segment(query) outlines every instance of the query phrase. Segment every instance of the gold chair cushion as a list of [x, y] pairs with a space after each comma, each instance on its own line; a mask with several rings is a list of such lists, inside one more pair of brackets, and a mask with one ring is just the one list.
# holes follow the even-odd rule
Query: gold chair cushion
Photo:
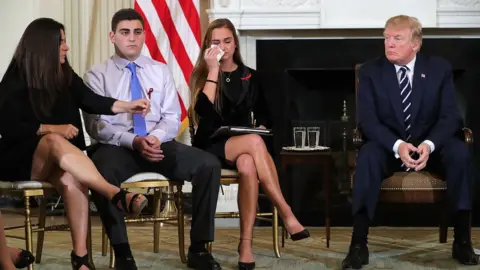
[[36, 181], [30, 180], [28, 181], [18, 181], [12, 182], [4, 181], [0, 181], [0, 189], [16, 190], [35, 189], [53, 188], [53, 187], [50, 183], [46, 182]]
[[237, 178], [238, 176], [238, 172], [236, 170], [228, 169], [221, 169], [221, 177], [224, 178]]
[[152, 172], [141, 172], [143, 173], [138, 173], [129, 178], [125, 181], [123, 182], [124, 184], [135, 183], [143, 181], [161, 181], [163, 180], [166, 181], [170, 180], [161, 174]]
[[417, 191], [440, 190], [446, 190], [446, 182], [442, 180], [437, 176], [426, 172], [421, 171], [419, 172], [397, 172], [382, 182], [381, 190], [388, 191]]

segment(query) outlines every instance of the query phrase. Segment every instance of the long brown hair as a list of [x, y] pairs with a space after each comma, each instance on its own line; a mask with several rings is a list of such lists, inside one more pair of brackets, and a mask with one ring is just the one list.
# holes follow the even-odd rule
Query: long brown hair
[[[237, 65], [242, 66], [244, 65], [241, 57], [239, 45], [239, 39], [234, 26], [232, 22], [225, 18], [221, 18], [215, 20], [210, 23], [204, 37], [201, 49], [194, 68], [190, 76], [189, 85], [191, 95], [190, 102], [189, 113], [194, 125], [196, 126], [199, 120], [194, 108], [197, 101], [198, 94], [203, 90], [208, 74], [208, 68], [204, 58], [205, 51], [211, 46], [211, 41], [213, 30], [220, 28], [228, 28], [232, 33], [236, 47], [233, 56], [233, 60]], [[221, 73], [219, 73], [218, 83], [214, 102], [215, 109], [219, 112], [221, 111], [221, 92], [222, 86]]]
[[73, 71], [66, 58], [64, 65], [60, 63], [61, 30], [65, 31], [62, 24], [50, 18], [40, 18], [33, 21], [28, 25], [19, 42], [5, 75], [10, 72], [17, 72], [26, 83], [29, 90], [29, 98], [34, 112], [39, 119], [50, 116], [52, 108], [59, 94], [67, 89], [70, 84]]

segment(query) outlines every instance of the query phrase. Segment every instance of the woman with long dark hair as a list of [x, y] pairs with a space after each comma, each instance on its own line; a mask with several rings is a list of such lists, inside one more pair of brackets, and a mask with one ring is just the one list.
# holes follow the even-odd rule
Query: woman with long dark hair
[[240, 227], [239, 260], [238, 265], [239, 269], [254, 269], [255, 265], [251, 246], [257, 203], [259, 182], [266, 194], [277, 208], [287, 230], [292, 235], [291, 240], [299, 240], [309, 237], [309, 233], [298, 221], [283, 197], [278, 180], [278, 176], [275, 165], [262, 138], [254, 134], [219, 137], [212, 139], [211, 135], [221, 126], [249, 126], [254, 122], [263, 128], [267, 125], [269, 118], [264, 94], [261, 90], [258, 77], [254, 70], [244, 65], [241, 58], [238, 39], [234, 25], [227, 19], [218, 19], [210, 23], [205, 36], [197, 62], [190, 78], [191, 102], [190, 113], [197, 128], [192, 144], [214, 154], [228, 167], [236, 167], [240, 176], [238, 196], [238, 204], [240, 215]]
[[24, 180], [28, 179], [51, 182], [64, 200], [68, 220], [70, 224], [73, 249], [71, 256], [72, 268], [77, 269], [91, 269], [88, 260], [86, 242], [88, 226], [89, 207], [88, 202], [88, 188], [94, 190], [106, 197], [121, 210], [128, 214], [138, 215], [147, 203], [146, 197], [139, 194], [128, 193], [105, 181], [89, 158], [81, 151], [86, 149], [79, 109], [95, 114], [139, 113], [145, 115], [149, 110], [149, 100], [143, 99], [126, 102], [96, 95], [84, 84], [82, 79], [73, 71], [67, 60], [68, 45], [66, 43], [64, 25], [50, 18], [41, 18], [35, 20], [28, 25], [17, 47], [11, 62], [0, 84], [0, 179], [8, 181]]

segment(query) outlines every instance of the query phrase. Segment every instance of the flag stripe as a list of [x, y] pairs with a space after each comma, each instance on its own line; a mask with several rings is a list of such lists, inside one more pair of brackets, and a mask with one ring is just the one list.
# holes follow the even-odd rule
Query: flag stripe
[[151, 58], [152, 58], [160, 62], [166, 63], [166, 62], [156, 43], [156, 39], [151, 29], [148, 18], [140, 7], [137, 1], [135, 1], [134, 4], [134, 8], [144, 19], [145, 41], [146, 46], [148, 49]]
[[[157, 38], [156, 44], [160, 49], [161, 54], [165, 57], [166, 63], [171, 71], [175, 82], [175, 86], [179, 94], [182, 99], [180, 103], [188, 103], [184, 105], [188, 106], [189, 94], [188, 82], [187, 82], [183, 72], [178, 63], [171, 49], [169, 39], [158, 16], [152, 1], [147, 1], [139, 1], [139, 6], [142, 10], [146, 11], [147, 17], [152, 28], [157, 30], [153, 33]], [[195, 42], [189, 44], [194, 46], [192, 47], [197, 47], [197, 52], [199, 49]]]
[[201, 43], [200, 22], [199, 13], [197, 9], [197, 8], [192, 1], [193, 0], [177, 0], [175, 1], [179, 1], [181, 7], [186, 18], [190, 18], [188, 20], [191, 30], [196, 38], [197, 42], [197, 43], [201, 48]]
[[189, 57], [190, 62], [195, 63], [199, 53], [199, 45], [195, 35], [193, 31], [190, 26], [190, 21], [193, 21], [187, 19], [186, 16], [180, 7], [178, 0], [166, 0], [166, 3], [170, 11], [171, 17], [172, 15], [173, 22], [181, 40]]
[[179, 65], [183, 72], [186, 81], [188, 82], [190, 74], [193, 69], [193, 65], [189, 58], [187, 53], [173, 22], [168, 6], [166, 4], [165, 0], [159, 0], [152, 2], [168, 37], [170, 42], [170, 46], [173, 53], [178, 62]]

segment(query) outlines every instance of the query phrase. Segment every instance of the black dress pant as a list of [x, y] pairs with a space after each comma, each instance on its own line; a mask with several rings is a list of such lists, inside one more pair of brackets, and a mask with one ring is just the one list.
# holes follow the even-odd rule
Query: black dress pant
[[[162, 143], [161, 148], [165, 157], [160, 162], [151, 162], [143, 158], [138, 152], [119, 146], [99, 144], [92, 154], [92, 159], [98, 170], [109, 183], [119, 186], [130, 177], [141, 172], [154, 172], [159, 173], [174, 181], [191, 181], [193, 189], [192, 193], [193, 197], [192, 208], [192, 222], [190, 235], [192, 244], [200, 241], [209, 242], [214, 240], [214, 221], [219, 191], [221, 172], [221, 165], [217, 158], [211, 154], [202, 150], [173, 141]], [[92, 191], [92, 197], [112, 245], [129, 242], [123, 213], [118, 208], [102, 195]]]
[[[375, 142], [367, 142], [361, 148], [357, 157], [353, 188], [353, 216], [365, 209], [370, 221], [373, 219], [377, 203], [382, 181], [390, 176], [397, 171], [402, 171], [401, 164], [401, 159], [396, 159], [392, 151], [388, 151]], [[446, 182], [448, 194], [452, 212], [463, 210], [471, 210], [472, 170], [469, 150], [465, 143], [457, 138], [452, 138], [446, 142], [442, 148], [436, 149], [431, 154], [427, 162], [427, 166], [424, 170], [440, 173]]]

